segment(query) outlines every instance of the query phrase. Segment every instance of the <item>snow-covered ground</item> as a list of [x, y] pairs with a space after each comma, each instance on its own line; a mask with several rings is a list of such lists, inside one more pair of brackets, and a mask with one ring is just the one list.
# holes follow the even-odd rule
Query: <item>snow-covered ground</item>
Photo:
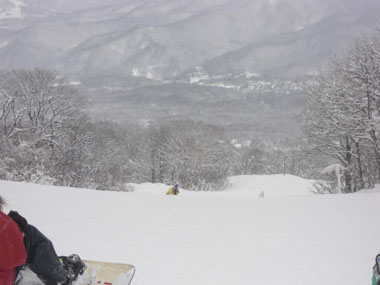
[[5, 9], [2, 6], [0, 9], [0, 20], [2, 19], [23, 18], [24, 16], [22, 13], [22, 7], [26, 5], [21, 1], [19, 0], [10, 0], [8, 4], [12, 6], [11, 8]]
[[[8, 201], [7, 210], [13, 209], [18, 211], [50, 238], [54, 243], [58, 254], [65, 255], [78, 252], [81, 258], [134, 264], [137, 269], [133, 285], [213, 285], [243, 285], [247, 284], [268, 285], [282, 284], [335, 285], [339, 284], [354, 285], [370, 284], [375, 255], [380, 252], [380, 190], [369, 190], [354, 194], [338, 195], [314, 195], [309, 190], [313, 182], [292, 176], [240, 176], [231, 178], [231, 190], [224, 192], [193, 192], [182, 190], [179, 196], [165, 196], [168, 186], [160, 184], [148, 184], [136, 185], [136, 191], [132, 193], [99, 191], [0, 181], [0, 192]], [[258, 198], [263, 191], [265, 198]]]

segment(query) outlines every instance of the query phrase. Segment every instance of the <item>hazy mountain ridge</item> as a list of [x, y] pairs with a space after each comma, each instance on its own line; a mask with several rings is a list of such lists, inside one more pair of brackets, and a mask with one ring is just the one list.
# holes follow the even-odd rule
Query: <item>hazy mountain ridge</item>
[[74, 81], [81, 81], [82, 85], [77, 87], [90, 98], [89, 113], [95, 118], [142, 123], [157, 119], [192, 118], [226, 126], [233, 132], [280, 134], [291, 135], [299, 132], [299, 114], [305, 98], [299, 84], [310, 76], [329, 58], [345, 50], [350, 42], [358, 35], [373, 32], [380, 15], [380, 2], [375, 0], [334, 0], [326, 2], [314, 0], [194, 0], [111, 0], [106, 2], [98, 0], [75, 1], [71, 0], [0, 0], [0, 69], [43, 67], [57, 70]]
[[[309, 0], [268, 1], [264, 0], [252, 1], [239, 0], [209, 1], [192, 1], [188, 0], [174, 1], [165, 0], [125, 1], [83, 1], [79, 3], [69, 0], [63, 1], [1, 0], [2, 13], [17, 8], [24, 17], [7, 18], [1, 19], [1, 25], [13, 30], [14, 36], [0, 33], [0, 57], [2, 61], [1, 68], [7, 68], [22, 65], [25, 59], [19, 57], [19, 53], [10, 52], [16, 47], [25, 51], [32, 59], [28, 61], [31, 66], [41, 65], [41, 58], [45, 58], [42, 64], [70, 73], [96, 72], [117, 73], [140, 76], [161, 80], [173, 78], [199, 65], [212, 74], [249, 72], [282, 75], [284, 69], [292, 68], [294, 77], [313, 69], [315, 62], [319, 62], [332, 54], [336, 47], [340, 48], [355, 35], [374, 28], [375, 19], [368, 20], [368, 13], [373, 16], [380, 12], [380, 4], [373, 0], [358, 1], [336, 0], [325, 3]], [[333, 24], [328, 31], [322, 29], [325, 21]], [[25, 23], [25, 27], [20, 29], [11, 29], [15, 24]], [[307, 44], [318, 43], [308, 52]], [[323, 40], [334, 36], [334, 41]], [[357, 30], [350, 31], [354, 23]], [[7, 46], [11, 47], [6, 52], [2, 51]], [[331, 43], [326, 47], [326, 42]]]

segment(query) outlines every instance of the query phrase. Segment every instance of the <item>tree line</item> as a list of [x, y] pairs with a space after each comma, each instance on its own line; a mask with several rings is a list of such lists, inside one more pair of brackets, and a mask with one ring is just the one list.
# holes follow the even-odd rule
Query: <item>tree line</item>
[[329, 173], [337, 177], [334, 186], [337, 192], [355, 192], [364, 188], [372, 188], [380, 178], [380, 66], [380, 35], [359, 38], [342, 57], [331, 60], [328, 66], [319, 72], [315, 79], [306, 84], [305, 89], [310, 96], [305, 110], [303, 126], [310, 147], [313, 151], [316, 159], [323, 160], [326, 167], [325, 173]]
[[109, 121], [94, 121], [83, 111], [86, 103], [77, 90], [54, 71], [37, 69], [8, 71], [0, 74], [0, 179], [32, 182], [65, 186], [124, 191], [130, 190], [127, 183], [141, 183], [146, 182], [171, 184], [179, 182], [182, 188], [194, 190], [222, 190], [228, 188], [228, 176], [243, 174], [261, 174], [284, 173], [301, 174], [306, 169], [302, 165], [301, 151], [293, 148], [278, 150], [269, 150], [261, 143], [256, 140], [250, 144], [237, 147], [232, 144], [222, 127], [189, 120], [158, 122], [146, 126], [134, 125], [122, 125]]

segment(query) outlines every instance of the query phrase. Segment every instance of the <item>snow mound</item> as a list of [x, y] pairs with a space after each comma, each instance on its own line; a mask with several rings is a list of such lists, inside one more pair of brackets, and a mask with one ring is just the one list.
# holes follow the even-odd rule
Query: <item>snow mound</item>
[[229, 178], [230, 190], [234, 191], [238, 191], [242, 194], [255, 196], [274, 197], [280, 197], [304, 195], [314, 195], [313, 189], [314, 189], [313, 185], [314, 181], [301, 178], [301, 177], [290, 175], [243, 175], [241, 176], [235, 176]]
[[[180, 195], [185, 197], [198, 196], [205, 197], [212, 196], [229, 197], [242, 196], [256, 198], [284, 197], [293, 196], [314, 195], [313, 188], [314, 181], [291, 175], [243, 175], [239, 176], [234, 176], [229, 178], [229, 186], [227, 191], [214, 191], [210, 192], [198, 191], [192, 191], [185, 189], [180, 186]], [[74, 191], [78, 195], [85, 195], [86, 192], [91, 191], [96, 192], [91, 195], [104, 195], [100, 193], [109, 191], [99, 191], [86, 189], [62, 187], [45, 185], [31, 184], [19, 182], [0, 181], [0, 188], [7, 188], [9, 189], [22, 187], [26, 187], [31, 191], [47, 191], [46, 195], [51, 196], [50, 190], [57, 190], [64, 189], [66, 193]], [[168, 190], [173, 185], [168, 185], [160, 183], [144, 183], [138, 184], [132, 183], [128, 183], [126, 188], [136, 196], [148, 196], [152, 195], [159, 196], [164, 196]]]
[[364, 189], [357, 192], [355, 193], [358, 194], [364, 194], [371, 193], [369, 194], [376, 193], [380, 193], [380, 185], [378, 185], [380, 184], [376, 185], [374, 189]]
[[[227, 191], [214, 191], [210, 192], [196, 191], [191, 191], [184, 189], [180, 186], [180, 192], [181, 196], [214, 196], [240, 196], [242, 195], [254, 198], [265, 197], [280, 197], [309, 195], [313, 195], [313, 185], [314, 181], [291, 175], [242, 175], [229, 178], [229, 186]], [[137, 195], [164, 195], [171, 186], [159, 183], [148, 183], [136, 184], [130, 183], [129, 186], [134, 190]]]

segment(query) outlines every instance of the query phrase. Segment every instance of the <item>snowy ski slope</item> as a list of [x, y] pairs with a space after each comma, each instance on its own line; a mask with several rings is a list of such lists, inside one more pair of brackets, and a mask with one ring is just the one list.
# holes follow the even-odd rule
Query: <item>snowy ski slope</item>
[[[315, 195], [310, 192], [312, 182], [294, 176], [275, 175], [271, 176], [239, 176], [230, 178], [231, 190], [224, 192], [193, 192], [182, 190], [180, 196], [166, 196], [167, 185], [148, 183], [136, 186], [136, 192], [129, 193], [87, 190], [0, 181], [0, 192], [8, 201], [7, 211], [11, 209], [17, 210], [54, 242], [58, 254], [65, 255], [77, 252], [83, 259], [131, 263], [137, 268], [133, 285], [234, 285], [269, 285], [282, 284], [335, 285], [339, 284], [352, 285], [370, 284], [375, 254], [380, 253], [380, 191], [369, 190], [354, 194], [338, 195]], [[259, 198], [262, 191], [265, 198]]]

